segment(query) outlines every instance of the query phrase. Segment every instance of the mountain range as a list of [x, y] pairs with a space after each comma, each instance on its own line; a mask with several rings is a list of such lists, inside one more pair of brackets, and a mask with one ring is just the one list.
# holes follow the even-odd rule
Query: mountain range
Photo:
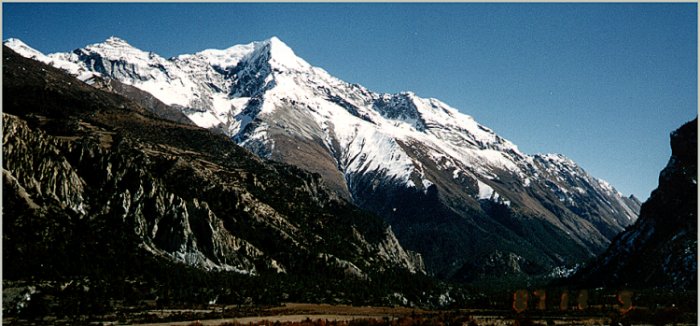
[[[613, 238], [636, 220], [641, 204], [634, 196], [625, 197], [606, 182], [590, 175], [573, 161], [560, 154], [525, 154], [515, 145], [456, 109], [436, 99], [422, 98], [411, 92], [393, 94], [377, 93], [358, 85], [343, 82], [295, 55], [293, 51], [277, 37], [221, 50], [211, 49], [166, 59], [156, 54], [135, 48], [122, 39], [111, 37], [105, 41], [68, 52], [45, 55], [16, 39], [5, 40], [4, 44], [23, 56], [46, 63], [69, 73], [88, 85], [130, 98], [158, 117], [208, 129], [236, 143], [263, 158], [292, 165], [308, 172], [331, 191], [324, 196], [345, 200], [384, 219], [405, 251], [397, 250], [405, 268], [417, 270], [420, 265], [408, 251], [422, 255], [427, 273], [444, 278], [470, 282], [496, 273], [536, 275], [550, 272], [554, 268], [578, 264], [604, 251]], [[201, 167], [193, 166], [189, 173], [197, 175]]]
[[362, 210], [326, 187], [322, 177], [289, 165], [260, 158], [221, 135], [196, 126], [164, 119], [133, 100], [86, 84], [56, 68], [19, 56], [7, 47], [3, 51], [3, 191], [3, 312], [27, 315], [101, 313], [116, 305], [138, 305], [141, 300], [158, 300], [171, 303], [205, 303], [218, 298], [227, 303], [270, 303], [285, 299], [309, 301], [402, 304], [417, 304], [429, 297], [425, 283], [415, 286], [420, 297], [405, 290], [388, 289], [383, 274], [410, 284], [426, 276], [421, 255], [404, 249], [387, 223], [375, 215]]

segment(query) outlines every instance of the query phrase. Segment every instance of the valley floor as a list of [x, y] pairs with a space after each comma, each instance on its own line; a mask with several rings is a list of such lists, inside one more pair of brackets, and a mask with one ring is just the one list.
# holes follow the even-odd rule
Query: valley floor
[[104, 321], [73, 320], [69, 321], [51, 319], [29, 321], [12, 318], [3, 318], [3, 325], [70, 324], [113, 325], [122, 325], [126, 324], [155, 326], [176, 325], [188, 326], [213, 325], [240, 326], [244, 325], [287, 326], [374, 326], [385, 325], [390, 326], [431, 325], [519, 325], [667, 325], [697, 325], [697, 313], [666, 309], [654, 311], [641, 307], [632, 310], [625, 315], [608, 311], [589, 310], [581, 312], [539, 311], [527, 312], [519, 315], [510, 310], [480, 309], [462, 309], [435, 311], [417, 309], [405, 307], [380, 307], [297, 303], [288, 303], [275, 307], [233, 306], [212, 305], [205, 309], [163, 309], [142, 311], [120, 316], [105, 316], [96, 319]]

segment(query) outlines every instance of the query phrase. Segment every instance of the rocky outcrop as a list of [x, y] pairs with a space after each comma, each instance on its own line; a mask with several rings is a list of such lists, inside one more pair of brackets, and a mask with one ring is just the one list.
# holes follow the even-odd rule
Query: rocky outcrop
[[652, 192], [650, 198], [642, 205], [640, 216], [636, 223], [615, 238], [607, 251], [572, 277], [572, 281], [591, 286], [624, 287], [636, 287], [641, 288], [656, 287], [686, 290], [697, 290], [697, 139], [697, 119], [685, 124], [671, 134], [672, 155], [667, 165], [660, 173], [658, 188]]
[[[258, 260], [268, 266], [276, 266], [276, 261], [263, 259], [263, 253], [249, 243], [230, 234], [205, 202], [201, 202], [196, 198], [189, 199], [180, 197], [168, 190], [163, 180], [156, 179], [143, 168], [148, 162], [148, 158], [141, 155], [129, 156], [121, 153], [128, 144], [126, 140], [120, 139], [108, 149], [88, 139], [67, 140], [50, 136], [40, 130], [30, 128], [26, 122], [13, 115], [3, 114], [4, 132], [3, 136], [4, 172], [5, 184], [9, 185], [30, 203], [42, 203], [70, 211], [80, 219], [116, 218], [133, 227], [135, 234], [144, 240], [142, 245], [155, 254], [169, 257], [173, 260], [208, 269], [221, 269], [255, 274], [256, 270], [253, 261]], [[96, 186], [103, 192], [99, 197], [93, 192]], [[110, 150], [113, 145], [116, 153]]]

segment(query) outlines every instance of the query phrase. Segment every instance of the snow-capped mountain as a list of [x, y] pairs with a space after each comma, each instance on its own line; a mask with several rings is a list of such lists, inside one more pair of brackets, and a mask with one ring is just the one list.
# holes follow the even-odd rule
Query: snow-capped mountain
[[495, 251], [521, 256], [531, 266], [532, 273], [542, 272], [554, 266], [577, 263], [603, 250], [613, 237], [636, 219], [640, 204], [635, 198], [623, 196], [607, 183], [589, 175], [572, 161], [560, 155], [526, 155], [510, 142], [468, 116], [438, 100], [421, 98], [413, 93], [384, 94], [371, 91], [359, 85], [346, 83], [296, 56], [290, 48], [276, 37], [222, 50], [206, 50], [167, 59], [135, 48], [123, 40], [113, 37], [103, 42], [69, 52], [44, 55], [15, 39], [6, 40], [5, 44], [21, 54], [63, 69], [88, 83], [95, 83], [101, 79], [112, 79], [148, 92], [164, 103], [180, 110], [197, 125], [223, 132], [236, 142], [263, 157], [292, 164], [320, 174], [330, 188], [361, 207], [379, 214], [387, 220], [404, 246], [423, 254], [431, 271], [450, 278], [467, 262], [474, 263], [492, 257]]
[[183, 263], [203, 270], [226, 271], [249, 275], [278, 274], [299, 275], [318, 270], [329, 276], [366, 280], [372, 275], [389, 270], [410, 273], [425, 273], [421, 256], [402, 247], [389, 226], [377, 216], [366, 212], [339, 197], [326, 187], [319, 176], [286, 164], [261, 159], [222, 136], [198, 127], [166, 120], [149, 112], [141, 104], [80, 82], [73, 77], [45, 64], [26, 59], [5, 48], [3, 52], [3, 92], [8, 95], [3, 100], [3, 198], [4, 220], [3, 241], [12, 249], [3, 252], [14, 268], [3, 270], [15, 278], [44, 275], [67, 277], [83, 274], [98, 262], [108, 261], [109, 268], [120, 268], [139, 258]]

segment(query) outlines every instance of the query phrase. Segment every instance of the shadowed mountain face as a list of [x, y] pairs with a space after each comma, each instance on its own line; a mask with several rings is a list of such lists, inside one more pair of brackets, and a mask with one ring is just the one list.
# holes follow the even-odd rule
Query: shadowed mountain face
[[5, 43], [25, 56], [62, 68], [86, 82], [96, 77], [115, 80], [146, 92], [170, 107], [178, 109], [198, 126], [218, 131], [260, 156], [293, 165], [320, 175], [326, 185], [340, 197], [383, 217], [406, 248], [423, 254], [429, 272], [445, 278], [471, 280], [506, 269], [531, 275], [549, 272], [553, 267], [580, 263], [603, 251], [613, 237], [636, 219], [640, 203], [633, 197], [625, 197], [605, 182], [589, 175], [573, 161], [557, 154], [529, 155], [520, 152], [516, 146], [466, 115], [438, 100], [421, 98], [412, 93], [384, 94], [373, 92], [359, 85], [346, 83], [307, 63], [281, 41], [274, 38], [221, 50], [208, 50], [167, 59], [133, 47], [123, 40], [115, 38], [66, 53], [43, 55], [17, 40], [9, 40]]
[[590, 286], [627, 287], [647, 288], [654, 287], [697, 291], [697, 119], [685, 124], [671, 134], [672, 155], [667, 165], [660, 173], [658, 188], [652, 192], [651, 196], [642, 206], [640, 216], [636, 223], [615, 238], [607, 251], [575, 275], [572, 280]]
[[419, 273], [424, 271], [420, 256], [403, 249], [388, 226], [379, 218], [363, 211], [328, 190], [319, 176], [285, 164], [262, 160], [224, 137], [190, 124], [181, 124], [160, 118], [140, 104], [90, 86], [52, 67], [21, 57], [8, 48], [3, 48], [3, 241], [4, 279], [64, 279], [85, 274], [87, 270], [124, 270], [123, 262], [135, 260], [130, 255], [181, 263], [211, 271], [228, 271], [247, 275], [320, 273], [336, 279], [368, 280], [371, 274], [391, 270]]

